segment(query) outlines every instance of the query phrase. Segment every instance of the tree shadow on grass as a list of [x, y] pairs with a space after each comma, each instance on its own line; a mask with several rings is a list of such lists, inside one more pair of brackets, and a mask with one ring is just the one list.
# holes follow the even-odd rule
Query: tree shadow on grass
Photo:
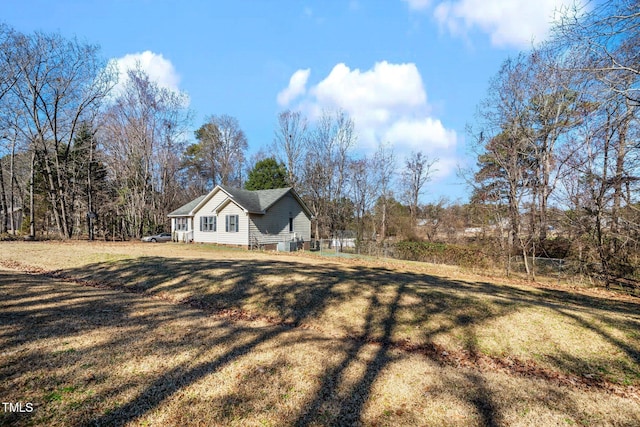
[[[101, 313], [110, 313], [107, 322], [121, 322], [126, 316], [121, 307], [109, 303], [105, 303], [104, 296], [114, 291], [87, 289], [79, 292], [75, 289], [66, 289], [57, 287], [54, 280], [45, 280], [40, 276], [34, 276], [0, 270], [0, 314], [0, 324], [4, 327], [0, 335], [6, 349], [28, 343], [43, 337], [53, 338], [66, 336], [91, 329], [106, 326], [100, 321]], [[66, 323], [63, 317], [82, 318], [82, 313], [93, 312], [96, 323], [91, 324], [87, 323], [87, 319], [81, 323]]]
[[[362, 336], [352, 339], [348, 344], [344, 352], [345, 356], [341, 362], [326, 372], [321, 385], [316, 392], [314, 399], [304, 408], [300, 416], [293, 425], [298, 426], [307, 426], [313, 423], [323, 423], [329, 421], [333, 424], [348, 425], [354, 425], [359, 422], [364, 405], [368, 399], [372, 386], [380, 372], [392, 359], [389, 353], [391, 346], [391, 338], [393, 329], [395, 325], [395, 316], [398, 308], [398, 304], [403, 292], [402, 285], [397, 291], [393, 301], [388, 309], [388, 313], [383, 323], [384, 331], [374, 358], [367, 365], [365, 371], [360, 380], [341, 396], [337, 396], [337, 389], [345, 372], [358, 356], [372, 335], [374, 312], [382, 306], [375, 292], [370, 298], [370, 304], [366, 316], [365, 327]], [[331, 413], [323, 409], [323, 405], [330, 401], [337, 401], [338, 410]]]
[[[302, 425], [324, 420], [329, 415], [321, 411], [324, 402], [332, 395], [344, 372], [353, 362], [368, 341], [376, 341], [380, 347], [359, 381], [348, 394], [341, 397], [340, 408], [334, 419], [357, 422], [379, 373], [390, 363], [389, 349], [399, 327], [420, 326], [420, 321], [445, 312], [452, 322], [426, 334], [427, 342], [437, 333], [446, 333], [455, 328], [465, 327], [471, 322], [478, 324], [512, 313], [525, 306], [551, 308], [559, 312], [564, 308], [591, 313], [596, 310], [605, 313], [638, 314], [638, 305], [631, 302], [615, 301], [558, 290], [536, 289], [502, 286], [484, 282], [478, 283], [443, 279], [429, 275], [357, 266], [337, 266], [333, 265], [311, 266], [293, 261], [235, 260], [185, 260], [150, 257], [113, 264], [88, 266], [82, 270], [90, 272], [88, 277], [151, 294], [161, 292], [180, 293], [186, 290], [205, 307], [243, 310], [248, 300], [259, 301], [266, 314], [277, 313], [278, 319], [292, 326], [317, 320], [320, 315], [358, 298], [367, 299], [365, 314], [355, 314], [364, 318], [361, 327], [342, 330], [354, 339], [347, 343], [342, 362], [327, 370], [315, 397], [302, 412], [295, 424]], [[487, 425], [495, 424], [499, 417], [480, 377], [470, 378], [479, 390], [473, 402]], [[638, 365], [637, 352], [632, 345], [612, 339], [604, 330], [587, 325], [627, 353]], [[403, 297], [414, 298], [409, 308], [419, 313], [418, 319], [400, 319], [398, 315], [404, 309]], [[280, 278], [279, 284], [274, 286], [263, 285], [271, 278]], [[289, 283], [280, 279], [293, 273], [298, 277]], [[614, 326], [619, 326], [619, 322], [603, 315], [603, 319]], [[253, 346], [272, 338], [271, 335], [255, 342]], [[251, 346], [241, 348], [241, 354], [251, 351]], [[558, 368], [565, 369], [568, 365], [556, 361]], [[220, 362], [212, 362], [211, 368]], [[72, 273], [82, 275], [82, 271]]]
[[[107, 414], [92, 420], [91, 425], [118, 425], [141, 416], [156, 408], [163, 402], [178, 391], [213, 373], [237, 359], [254, 350], [257, 345], [270, 340], [282, 333], [282, 328], [273, 328], [260, 334], [249, 342], [232, 347], [223, 354], [214, 360], [191, 366], [180, 365], [163, 374], [127, 403], [113, 411]], [[233, 342], [234, 335], [230, 334], [226, 339]]]
[[[325, 424], [356, 424], [361, 422], [364, 408], [381, 373], [395, 359], [391, 352], [403, 328], [418, 328], [432, 316], [446, 316], [450, 322], [424, 334], [427, 343], [436, 334], [483, 323], [512, 313], [523, 307], [550, 307], [560, 311], [570, 305], [572, 310], [601, 311], [601, 317], [614, 326], [618, 320], [606, 317], [607, 313], [637, 314], [637, 304], [576, 295], [562, 291], [532, 290], [491, 284], [448, 280], [428, 275], [374, 268], [326, 264], [314, 266], [289, 260], [223, 260], [144, 257], [136, 259], [93, 264], [62, 272], [62, 276], [86, 283], [107, 285], [113, 289], [188, 303], [215, 313], [251, 309], [260, 318], [273, 319], [270, 327], [252, 331], [250, 339], [237, 340], [247, 331], [233, 325], [214, 340], [208, 340], [206, 346], [224, 346], [221, 355], [197, 363], [183, 362], [159, 375], [121, 406], [91, 420], [94, 425], [122, 424], [147, 414], [179, 391], [256, 350], [259, 346], [273, 342], [284, 333], [299, 325], [313, 323], [321, 329], [326, 315], [342, 309], [355, 320], [353, 325], [340, 325], [340, 319], [329, 325], [331, 332], [340, 332], [346, 337], [342, 349], [343, 359], [322, 371], [320, 383], [292, 423], [296, 425]], [[11, 283], [36, 277], [0, 272], [0, 287], [13, 289], [14, 298], [1, 299], [4, 331], [0, 336], [12, 348], [42, 337], [59, 337], [112, 325], [126, 324], [139, 330], [156, 330], [172, 318], [200, 315], [198, 311], [181, 309], [135, 318], [122, 305], [105, 303], [102, 297], [113, 290], [94, 289], [84, 295], [27, 282], [24, 295]], [[500, 414], [482, 377], [474, 374], [468, 378], [476, 390], [468, 401], [476, 407], [485, 425], [499, 425]], [[344, 384], [345, 375], [369, 345], [377, 346], [359, 378], [349, 387]], [[628, 353], [637, 364], [636, 344], [623, 343], [609, 337], [609, 341]], [[84, 351], [101, 351], [109, 346], [121, 345], [124, 338], [115, 337], [109, 342]], [[84, 319], [80, 324], [62, 327], [56, 322], [62, 317]], [[232, 405], [241, 397], [229, 395], [226, 406]], [[585, 325], [607, 337], [607, 332], [590, 324]], [[47, 303], [32, 310], [31, 301]], [[469, 334], [465, 342], [474, 343], [477, 339]], [[39, 335], [32, 335], [34, 325], [38, 325]], [[334, 403], [329, 411], [325, 410], [327, 401]], [[101, 324], [101, 312], [109, 314]], [[168, 340], [167, 347], [173, 349], [175, 344]], [[564, 368], [560, 360], [556, 366]]]

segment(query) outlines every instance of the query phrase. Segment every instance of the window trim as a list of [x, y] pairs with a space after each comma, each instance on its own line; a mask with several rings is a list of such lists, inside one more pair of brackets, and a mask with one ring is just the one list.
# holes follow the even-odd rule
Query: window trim
[[200, 231], [203, 232], [216, 232], [217, 225], [217, 221], [216, 216], [201, 216], [200, 219]]
[[[234, 232], [239, 232], [239, 215], [226, 215], [225, 218], [225, 231], [233, 233]], [[233, 224], [232, 221], [232, 217], [233, 219]]]

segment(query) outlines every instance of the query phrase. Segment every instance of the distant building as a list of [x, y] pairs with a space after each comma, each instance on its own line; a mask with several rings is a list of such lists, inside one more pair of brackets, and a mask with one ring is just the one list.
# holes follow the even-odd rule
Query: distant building
[[481, 227], [468, 227], [464, 229], [464, 235], [467, 236], [477, 236], [483, 233], [483, 228]]

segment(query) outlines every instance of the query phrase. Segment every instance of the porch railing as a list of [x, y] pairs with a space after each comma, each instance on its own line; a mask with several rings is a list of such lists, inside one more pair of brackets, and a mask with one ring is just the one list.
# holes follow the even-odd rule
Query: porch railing
[[172, 241], [177, 242], [189, 243], [193, 241], [194, 237], [193, 230], [189, 230], [191, 231], [174, 231], [172, 235]]

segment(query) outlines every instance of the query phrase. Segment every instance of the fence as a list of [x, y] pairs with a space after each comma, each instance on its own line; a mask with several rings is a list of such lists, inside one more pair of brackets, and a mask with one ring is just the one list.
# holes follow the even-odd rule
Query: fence
[[[551, 275], [560, 274], [567, 269], [574, 269], [576, 265], [571, 265], [571, 263], [563, 259], [554, 258], [532, 257], [528, 257], [526, 258], [529, 269], [536, 274], [547, 275]], [[510, 266], [512, 271], [525, 273], [527, 271], [523, 256], [515, 256], [510, 258]]]
[[357, 243], [355, 239], [351, 238], [345, 239], [326, 239], [312, 240], [310, 246], [311, 250], [315, 251], [324, 256], [353, 257], [363, 257], [390, 258], [394, 258], [395, 251], [392, 243], [386, 243], [382, 245], [378, 244], [374, 241], [366, 241]]
[[[603, 284], [609, 287], [618, 288], [623, 291], [635, 295], [640, 295], [640, 280], [638, 280], [638, 274], [637, 267], [632, 266], [634, 271], [630, 274], [617, 274], [610, 272], [606, 275], [601, 263], [588, 262], [576, 260], [538, 257], [527, 257], [527, 261], [530, 270], [536, 275], [551, 277], [557, 277], [558, 280], [568, 280], [583, 284], [595, 285], [598, 284]], [[516, 272], [525, 273], [526, 269], [523, 256], [511, 257], [511, 269]]]
[[[528, 256], [527, 261], [530, 271], [537, 276], [554, 277], [558, 280], [568, 281], [583, 285], [603, 285], [619, 289], [629, 294], [640, 295], [640, 268], [634, 267], [635, 274], [623, 275], [612, 273], [606, 276], [603, 272], [602, 264], [577, 260]], [[396, 243], [392, 241], [381, 244], [371, 241], [360, 242], [357, 245], [354, 239], [323, 239], [311, 241], [311, 250], [319, 252], [322, 256], [349, 257], [365, 257], [403, 259], [401, 251], [396, 247]], [[518, 273], [527, 273], [523, 256], [512, 256], [510, 260], [510, 271]], [[423, 259], [423, 261], [436, 263], [458, 265], [445, 252], [444, 256]], [[502, 268], [504, 260], [496, 258], [490, 268]], [[478, 268], [484, 268], [478, 264]]]

